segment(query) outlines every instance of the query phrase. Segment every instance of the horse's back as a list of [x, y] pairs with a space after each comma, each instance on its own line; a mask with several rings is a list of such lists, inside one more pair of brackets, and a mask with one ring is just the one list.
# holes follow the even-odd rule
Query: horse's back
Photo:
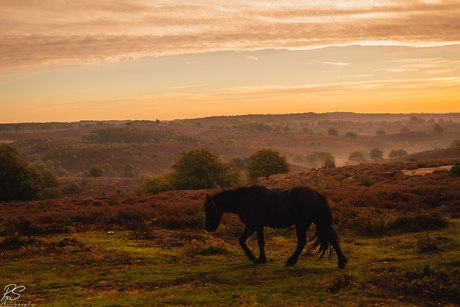
[[285, 228], [294, 224], [294, 218], [290, 203], [290, 189], [280, 190], [282, 189], [275, 189], [257, 188], [250, 192], [246, 197], [239, 213], [238, 213], [241, 220], [246, 224], [251, 224], [257, 227], [265, 226], [273, 228]]

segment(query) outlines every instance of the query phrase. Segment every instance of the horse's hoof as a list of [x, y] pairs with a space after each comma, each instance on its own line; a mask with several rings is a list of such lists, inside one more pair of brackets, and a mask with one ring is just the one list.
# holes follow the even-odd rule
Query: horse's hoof
[[295, 264], [296, 263], [288, 260], [285, 264], [285, 266], [294, 266]]
[[256, 259], [255, 263], [258, 264], [263, 264], [267, 262], [267, 260], [263, 258], [261, 258], [263, 259], [260, 258]]
[[338, 266], [339, 269], [344, 269], [346, 264], [344, 263], [340, 263]]

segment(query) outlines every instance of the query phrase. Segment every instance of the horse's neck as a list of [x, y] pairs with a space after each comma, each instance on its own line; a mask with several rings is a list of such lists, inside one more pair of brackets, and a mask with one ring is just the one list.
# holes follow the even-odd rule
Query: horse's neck
[[216, 198], [216, 203], [223, 212], [232, 213], [237, 213], [246, 195], [245, 191], [238, 191], [238, 193], [229, 193], [226, 195], [221, 195], [218, 200]]

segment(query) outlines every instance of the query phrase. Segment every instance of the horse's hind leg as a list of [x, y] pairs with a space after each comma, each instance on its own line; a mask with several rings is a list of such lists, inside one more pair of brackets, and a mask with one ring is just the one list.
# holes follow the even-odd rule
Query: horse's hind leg
[[330, 242], [336, 252], [338, 259], [338, 268], [342, 268], [343, 269], [347, 263], [347, 260], [343, 253], [337, 240], [338, 239], [332, 238], [331, 238]]
[[251, 261], [255, 261], [256, 259], [254, 255], [247, 245], [246, 242], [246, 241], [255, 231], [255, 230], [246, 226], [242, 234], [239, 239], [239, 243]]
[[265, 250], [264, 248], [265, 246], [264, 231], [263, 226], [261, 229], [257, 230], [257, 234], [258, 244], [260, 252], [259, 257], [260, 258], [256, 259], [256, 263], [266, 263], [267, 259], [266, 260]]
[[297, 243], [297, 247], [295, 251], [291, 257], [288, 260], [285, 265], [288, 266], [293, 266], [297, 261], [299, 257], [307, 242], [306, 236], [306, 232], [309, 227], [311, 224], [311, 222], [304, 225], [296, 225]]

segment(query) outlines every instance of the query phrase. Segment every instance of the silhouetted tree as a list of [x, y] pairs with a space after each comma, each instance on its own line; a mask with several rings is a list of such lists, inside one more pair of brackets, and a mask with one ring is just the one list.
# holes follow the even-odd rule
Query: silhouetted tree
[[345, 136], [348, 138], [356, 139], [357, 137], [356, 133], [352, 132], [347, 132]]
[[329, 128], [328, 135], [334, 136], [338, 136], [339, 132], [337, 129], [333, 128]]
[[0, 144], [0, 200], [4, 201], [21, 200], [30, 200], [40, 198], [40, 193], [44, 188], [43, 178], [40, 172], [36, 168], [28, 166], [28, 163], [19, 158], [19, 153], [16, 148], [10, 146], [3, 143], [4, 144]]
[[434, 125], [434, 131], [439, 133], [443, 133], [444, 132], [444, 128], [441, 127], [439, 123], [438, 123]]

